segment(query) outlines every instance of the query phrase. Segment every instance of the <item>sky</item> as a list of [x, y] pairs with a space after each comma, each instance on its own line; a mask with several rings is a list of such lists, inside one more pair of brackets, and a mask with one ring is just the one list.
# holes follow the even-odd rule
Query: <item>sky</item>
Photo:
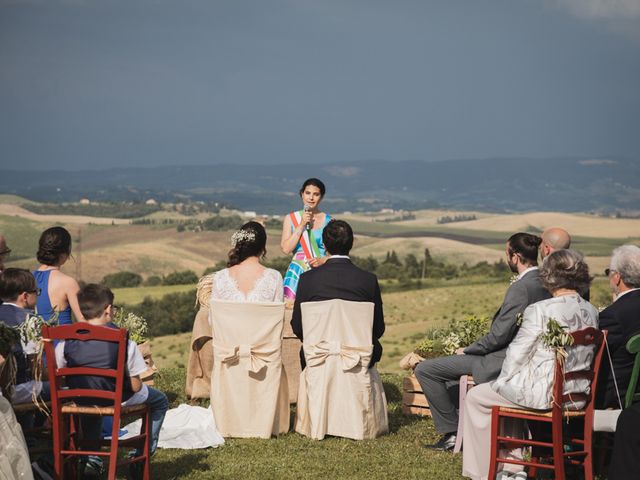
[[0, 169], [102, 169], [112, 167], [231, 163], [258, 164], [292, 163], [317, 164], [377, 159], [434, 161], [463, 158], [583, 156], [597, 158], [620, 156], [640, 160], [640, 0], [54, 0], [0, 0]]

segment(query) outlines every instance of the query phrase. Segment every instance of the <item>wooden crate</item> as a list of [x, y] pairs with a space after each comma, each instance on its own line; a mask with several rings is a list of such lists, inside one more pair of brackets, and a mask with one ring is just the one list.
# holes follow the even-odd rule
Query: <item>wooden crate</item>
[[431, 416], [431, 414], [427, 400], [418, 381], [414, 375], [412, 375], [404, 378], [402, 387], [403, 391], [402, 402], [402, 410], [404, 415], [412, 415]]

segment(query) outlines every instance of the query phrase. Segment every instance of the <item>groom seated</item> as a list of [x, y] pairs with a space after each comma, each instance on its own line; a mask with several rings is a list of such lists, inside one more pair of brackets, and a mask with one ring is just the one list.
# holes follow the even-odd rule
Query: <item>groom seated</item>
[[[349, 253], [353, 245], [353, 232], [351, 227], [347, 222], [340, 220], [331, 220], [323, 230], [322, 239], [329, 257], [325, 264], [304, 273], [300, 278], [295, 301], [291, 323], [294, 334], [302, 341], [303, 336], [301, 304], [307, 302], [313, 302], [337, 299], [361, 302], [372, 302], [374, 306], [374, 316], [372, 334], [373, 353], [369, 364], [369, 368], [373, 367], [380, 359], [382, 354], [382, 347], [379, 341], [385, 330], [384, 319], [380, 289], [377, 278], [374, 274], [364, 271], [353, 264], [349, 258]], [[306, 368], [304, 354], [301, 348], [300, 357], [302, 369]]]

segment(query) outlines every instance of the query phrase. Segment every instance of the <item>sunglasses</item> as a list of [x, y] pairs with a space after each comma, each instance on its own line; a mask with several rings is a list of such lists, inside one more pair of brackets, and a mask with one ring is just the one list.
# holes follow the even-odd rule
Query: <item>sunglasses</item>
[[607, 268], [604, 270], [605, 276], [609, 277], [608, 276], [612, 273], [616, 273], [616, 271], [614, 270], [609, 269], [611, 268]]
[[36, 288], [36, 289], [28, 291], [27, 293], [35, 293], [37, 297], [41, 295], [41, 290], [40, 288]]

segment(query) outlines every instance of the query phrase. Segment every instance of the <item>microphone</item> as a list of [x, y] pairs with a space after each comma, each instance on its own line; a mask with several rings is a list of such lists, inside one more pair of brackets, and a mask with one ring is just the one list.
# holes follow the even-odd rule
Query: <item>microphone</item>
[[[305, 204], [304, 207], [304, 211], [305, 213], [313, 211], [312, 210], [312, 209], [309, 205]], [[307, 221], [306, 226], [307, 231], [310, 231], [312, 227], [309, 221], [308, 223]]]

